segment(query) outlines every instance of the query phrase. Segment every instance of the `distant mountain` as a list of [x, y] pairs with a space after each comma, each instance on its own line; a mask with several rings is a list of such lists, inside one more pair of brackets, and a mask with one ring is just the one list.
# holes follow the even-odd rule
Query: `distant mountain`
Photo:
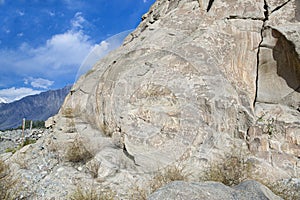
[[0, 104], [3, 103], [7, 103], [6, 99], [0, 97]]
[[66, 96], [69, 92], [72, 86], [67, 86], [61, 89], [47, 91], [39, 94], [25, 97], [20, 100], [10, 103], [5, 103], [0, 101], [0, 130], [3, 130], [20, 126], [24, 117], [28, 120], [35, 120], [33, 121], [42, 120], [46, 120], [50, 117], [56, 114], [59, 110]]

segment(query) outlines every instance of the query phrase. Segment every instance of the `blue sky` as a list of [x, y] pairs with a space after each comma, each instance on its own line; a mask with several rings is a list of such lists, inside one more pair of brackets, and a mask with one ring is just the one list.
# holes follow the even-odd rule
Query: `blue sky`
[[[80, 70], [89, 66], [82, 66], [88, 55], [92, 63], [98, 57], [104, 55], [112, 49], [119, 45], [125, 36], [140, 23], [142, 15], [147, 12], [155, 0], [41, 0], [0, 0], [0, 102], [3, 100], [10, 102], [25, 96], [38, 93], [45, 90], [61, 88], [68, 84], [73, 84]], [[91, 55], [91, 51], [96, 52], [96, 56]]]

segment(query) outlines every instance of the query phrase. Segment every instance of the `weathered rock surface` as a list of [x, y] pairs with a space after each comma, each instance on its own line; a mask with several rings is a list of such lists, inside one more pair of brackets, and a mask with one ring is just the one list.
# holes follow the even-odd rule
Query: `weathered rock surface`
[[[299, 27], [299, 0], [226, 0], [222, 1], [194, 0], [158, 0], [143, 17], [143, 21], [135, 31], [129, 35], [122, 46], [97, 63], [91, 71], [80, 78], [67, 97], [58, 115], [50, 120], [54, 127], [53, 132], [46, 138], [9, 158], [8, 163], [17, 158], [29, 164], [26, 169], [21, 169], [17, 163], [13, 167], [21, 176], [31, 198], [63, 198], [80, 183], [112, 188], [117, 191], [119, 197], [126, 199], [131, 186], [135, 184], [142, 185], [149, 180], [156, 171], [180, 162], [191, 175], [191, 180], [196, 181], [209, 166], [229, 154], [242, 154], [244, 160], [252, 164], [251, 178], [269, 182], [300, 176], [300, 133], [299, 48], [300, 44]], [[82, 162], [75, 162], [69, 152], [77, 152]]]
[[192, 183], [178, 181], [168, 184], [149, 196], [148, 200], [162, 200], [160, 199], [168, 200], [191, 199], [198, 200], [202, 199], [219, 200], [224, 200], [222, 199], [231, 200], [268, 200], [270, 199], [274, 200], [278, 200], [282, 199], [274, 194], [271, 190], [259, 183], [254, 181], [246, 181], [236, 186], [231, 188], [220, 183], [214, 182]]

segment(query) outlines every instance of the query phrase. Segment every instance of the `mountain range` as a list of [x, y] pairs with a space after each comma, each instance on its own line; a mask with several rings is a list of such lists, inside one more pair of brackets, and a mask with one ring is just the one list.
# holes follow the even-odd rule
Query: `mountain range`
[[0, 97], [0, 104], [5, 103], [7, 103], [7, 101], [3, 98]]
[[4, 130], [14, 128], [20, 126], [23, 118], [34, 121], [41, 120], [43, 121], [56, 114], [60, 108], [66, 96], [70, 92], [71, 86], [69, 85], [61, 89], [55, 90], [51, 90], [35, 95], [28, 96], [16, 101], [10, 103], [6, 103], [0, 99], [0, 130]]

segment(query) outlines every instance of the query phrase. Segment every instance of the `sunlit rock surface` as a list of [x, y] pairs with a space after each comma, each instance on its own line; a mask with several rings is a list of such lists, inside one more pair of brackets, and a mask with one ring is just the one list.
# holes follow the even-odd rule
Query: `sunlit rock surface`
[[[44, 139], [11, 157], [9, 163], [17, 158], [29, 164], [25, 171], [18, 164], [14, 164], [14, 169], [23, 177], [31, 198], [52, 197], [66, 197], [79, 183], [91, 184], [97, 187], [109, 187], [117, 191], [119, 197], [130, 199], [128, 192], [132, 186], [145, 184], [156, 171], [178, 164], [184, 166], [189, 173], [191, 181], [198, 181], [205, 170], [213, 163], [219, 162], [228, 155], [239, 154], [252, 165], [251, 178], [268, 182], [300, 176], [300, 128], [299, 95], [300, 79], [299, 48], [300, 44], [299, 29], [299, 2], [295, 0], [287, 1], [265, 0], [226, 0], [222, 1], [194, 0], [158, 0], [144, 16], [138, 28], [128, 36], [121, 47], [102, 59], [74, 85], [59, 113], [47, 122], [53, 126], [53, 133]], [[82, 158], [82, 162], [70, 162], [70, 149], [80, 150], [88, 158]]]

